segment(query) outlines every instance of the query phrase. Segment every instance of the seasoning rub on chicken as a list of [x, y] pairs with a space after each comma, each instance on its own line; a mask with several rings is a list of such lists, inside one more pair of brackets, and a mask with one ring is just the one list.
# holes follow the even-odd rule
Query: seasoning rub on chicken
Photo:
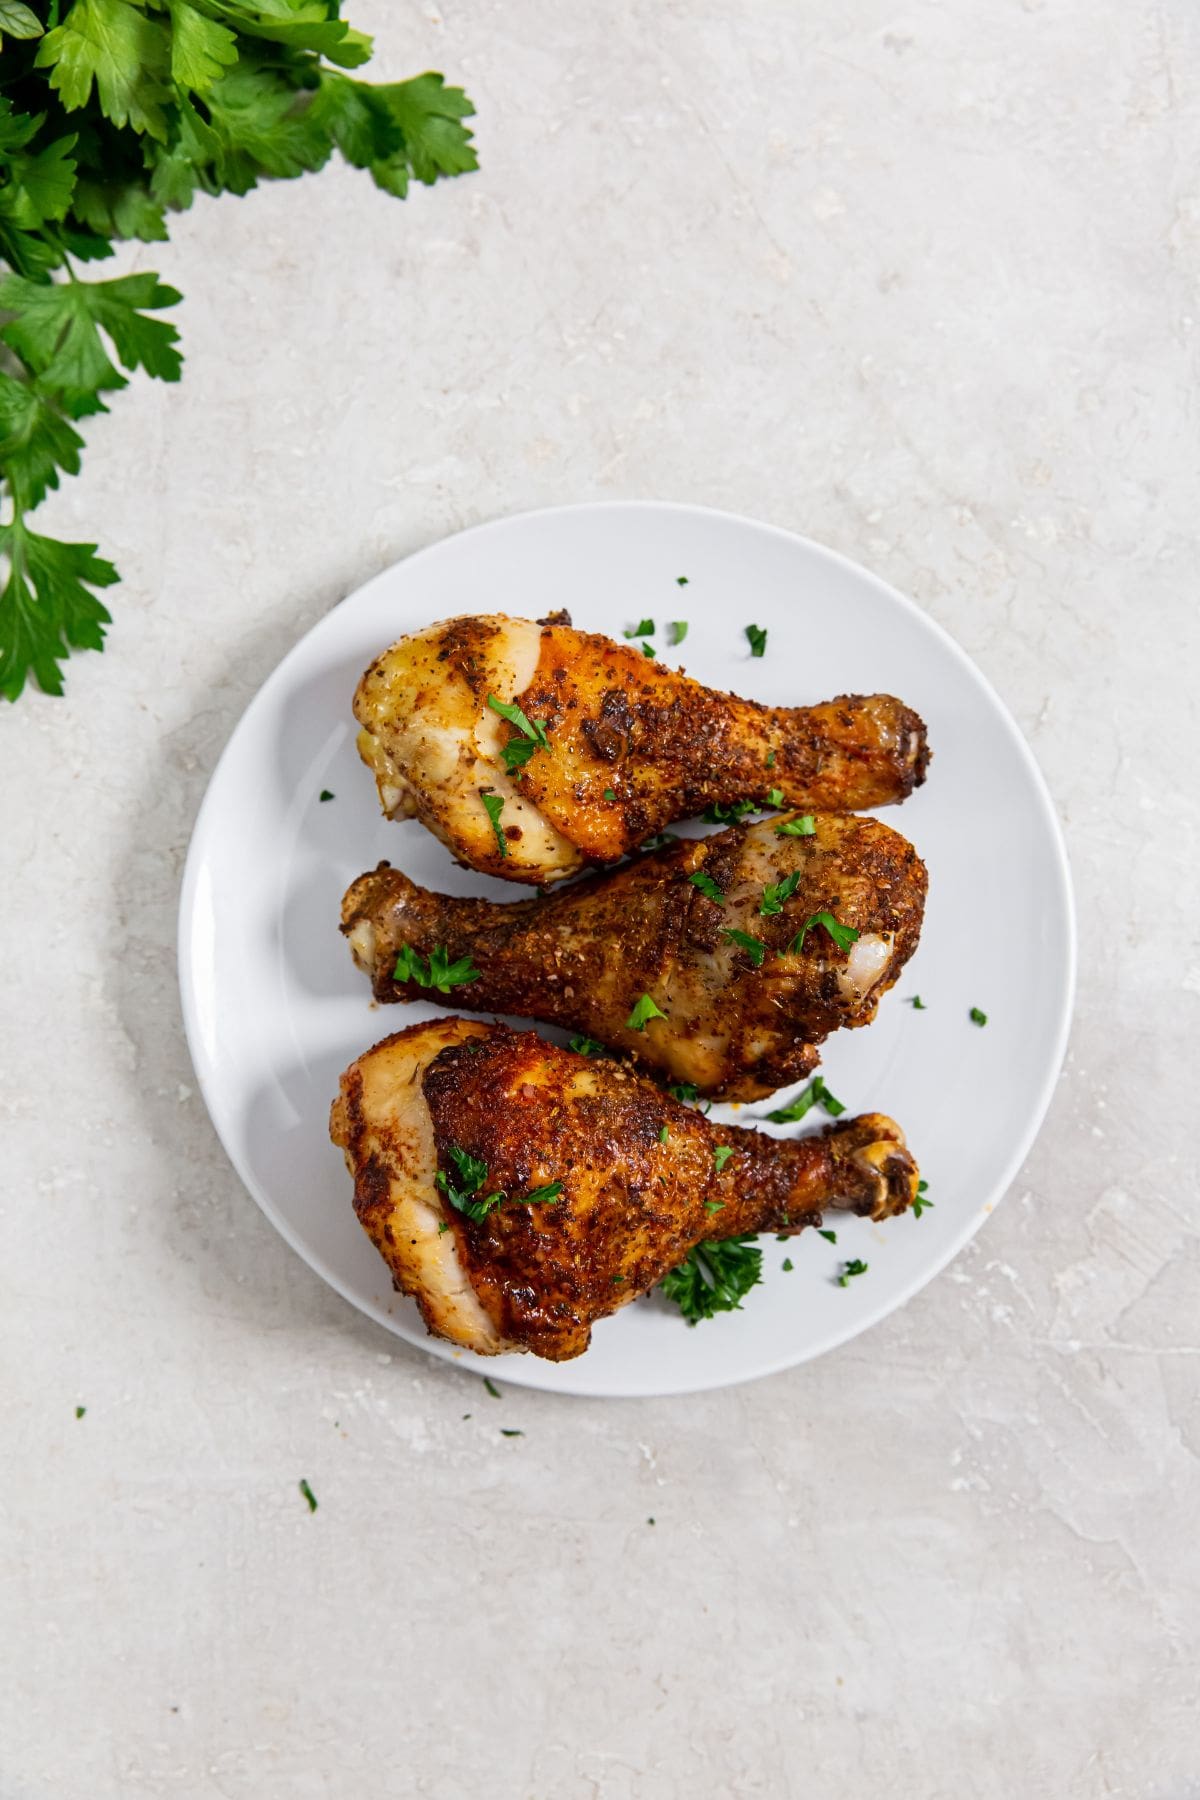
[[878, 820], [836, 815], [788, 815], [665, 846], [611, 872], [594, 875], [544, 899], [502, 904], [430, 893], [387, 864], [357, 879], [343, 899], [342, 928], [379, 1001], [422, 1000], [549, 1021], [632, 1054], [645, 1066], [712, 1097], [744, 1100], [760, 1097], [809, 1073], [818, 1060], [817, 1048], [834, 1029], [865, 1025], [917, 946], [926, 894], [926, 868], [908, 841]]
[[652, 1287], [698, 1243], [756, 1232], [796, 1233], [834, 1209], [883, 1219], [907, 1209], [916, 1195], [918, 1172], [897, 1125], [878, 1114], [840, 1121], [820, 1135], [790, 1141], [711, 1123], [623, 1065], [589, 1059], [505, 1027], [452, 1018], [409, 1027], [366, 1052], [344, 1072], [329, 1126], [353, 1176], [355, 1213], [390, 1268], [396, 1288], [416, 1299], [430, 1332], [485, 1355], [526, 1350], [555, 1361], [572, 1358], [587, 1349], [593, 1324]]
[[376, 659], [359, 682], [354, 702], [360, 753], [374, 773], [386, 815], [419, 818], [463, 865], [510, 880], [542, 886], [623, 857], [674, 819], [779, 793], [777, 804], [804, 809], [851, 812], [903, 800], [924, 778], [928, 757], [924, 724], [911, 709], [890, 695], [845, 696], [810, 707], [774, 707], [714, 690], [643, 656], [639, 649], [560, 624], [481, 614], [456, 618], [403, 638]]

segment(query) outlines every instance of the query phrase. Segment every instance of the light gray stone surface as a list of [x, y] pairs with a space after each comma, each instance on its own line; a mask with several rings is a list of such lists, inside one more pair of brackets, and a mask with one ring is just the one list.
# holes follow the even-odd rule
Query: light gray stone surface
[[[124, 255], [183, 287], [187, 377], [177, 390], [138, 381], [89, 432], [85, 471], [46, 510], [56, 529], [100, 540], [122, 570], [108, 652], [74, 660], [64, 701], [31, 695], [0, 718], [3, 978], [0, 1374], [0, 1798], [672, 1800], [685, 1796], [1123, 1796], [1167, 1800], [1200, 1794], [1197, 1689], [1200, 1366], [1196, 1168], [1190, 1145], [1200, 964], [1197, 931], [1196, 359], [1200, 21], [1191, 0], [1016, 0], [559, 6], [538, 0], [405, 9], [359, 5], [386, 75], [440, 66], [476, 98], [482, 174], [396, 204], [345, 170], [194, 209], [162, 244]], [[464, 524], [532, 505], [622, 495], [695, 499], [795, 527], [874, 567], [945, 623], [996, 684], [1029, 735], [1066, 821], [1081, 907], [1082, 986], [1070, 1061], [1047, 1125], [1007, 1204], [947, 1274], [885, 1325], [818, 1364], [739, 1390], [655, 1403], [596, 1403], [511, 1391], [501, 1400], [373, 1328], [324, 1287], [271, 1231], [230, 1171], [194, 1088], [177, 1012], [173, 938], [180, 865], [208, 773], [241, 709], [286, 648], [341, 595], [385, 563]]]

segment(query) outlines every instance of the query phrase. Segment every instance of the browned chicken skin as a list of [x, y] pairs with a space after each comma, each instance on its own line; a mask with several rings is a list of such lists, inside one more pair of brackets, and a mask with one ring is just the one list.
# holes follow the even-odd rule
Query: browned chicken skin
[[[816, 1047], [837, 1027], [865, 1025], [918, 943], [926, 889], [925, 867], [907, 840], [879, 821], [838, 815], [817, 816], [812, 836], [779, 835], [787, 815], [693, 841], [675, 841], [614, 871], [594, 875], [544, 899], [502, 904], [429, 893], [386, 864], [356, 880], [343, 899], [342, 928], [379, 1001], [433, 1000], [447, 1006], [520, 1015], [561, 1025], [633, 1054], [644, 1065], [707, 1095], [742, 1100], [760, 1097], [807, 1074], [818, 1062]], [[393, 976], [404, 945], [425, 956], [442, 945], [452, 962], [469, 955], [479, 977], [444, 993]], [[842, 951], [822, 925], [810, 926], [797, 953], [790, 948], [809, 916], [826, 911], [861, 935]], [[646, 993], [666, 1016], [637, 1029], [628, 1024], [634, 1004]], [[795, 886], [778, 911], [763, 917], [764, 892], [795, 877]], [[688, 879], [697, 870], [725, 898], [720, 904]], [[725, 934], [732, 928], [759, 942], [764, 954], [742, 946]]]
[[[419, 817], [466, 866], [507, 879], [545, 886], [586, 866], [616, 861], [668, 824], [717, 803], [727, 805], [780, 789], [785, 806], [848, 812], [901, 801], [923, 780], [928, 758], [924, 723], [893, 696], [846, 696], [812, 707], [776, 708], [711, 689], [642, 655], [640, 649], [560, 624], [481, 615], [452, 619], [398, 641], [366, 670], [354, 698], [361, 753], [375, 773], [384, 810], [392, 817]], [[505, 768], [505, 750], [525, 734], [488, 705], [489, 697], [518, 707], [546, 739], [516, 770]], [[499, 813], [493, 825], [483, 798]]]
[[[346, 1070], [331, 1115], [331, 1132], [354, 1178], [356, 1214], [391, 1269], [395, 1286], [416, 1298], [431, 1332], [486, 1354], [525, 1349], [557, 1361], [585, 1351], [594, 1323], [653, 1286], [699, 1242], [760, 1231], [796, 1233], [832, 1207], [884, 1219], [910, 1206], [919, 1174], [897, 1125], [878, 1114], [838, 1122], [819, 1136], [782, 1141], [748, 1130], [716, 1126], [623, 1065], [586, 1058], [502, 1026], [452, 1019], [413, 1026], [373, 1047]], [[446, 1193], [464, 1186], [462, 1155], [477, 1161], [476, 1197], [505, 1195], [480, 1218], [469, 1217]], [[561, 1191], [550, 1201], [525, 1204], [525, 1197], [561, 1181]], [[715, 1151], [723, 1145], [733, 1151], [719, 1169]]]

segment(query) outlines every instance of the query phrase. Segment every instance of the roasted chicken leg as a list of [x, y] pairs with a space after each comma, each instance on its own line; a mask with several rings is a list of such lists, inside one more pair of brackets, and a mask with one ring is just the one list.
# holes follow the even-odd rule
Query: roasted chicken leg
[[361, 754], [375, 774], [383, 809], [391, 818], [417, 817], [468, 867], [514, 881], [544, 885], [574, 874], [585, 865], [615, 862], [675, 819], [779, 791], [786, 806], [850, 812], [902, 800], [923, 780], [928, 757], [923, 722], [890, 695], [848, 696], [807, 708], [774, 708], [712, 690], [624, 645], [556, 622], [542, 624], [496, 615], [460, 617], [401, 639], [369, 666], [354, 696]]
[[571, 1359], [586, 1350], [594, 1323], [653, 1286], [699, 1242], [760, 1231], [796, 1233], [832, 1207], [884, 1219], [911, 1205], [918, 1173], [898, 1126], [878, 1114], [839, 1122], [821, 1135], [790, 1141], [711, 1123], [623, 1066], [588, 1060], [530, 1034], [454, 1018], [415, 1026], [388, 1038], [356, 1060], [342, 1076], [329, 1127], [354, 1179], [355, 1212], [392, 1272], [394, 1285], [417, 1300], [430, 1332], [487, 1355], [524, 1349], [553, 1360]]
[[[925, 867], [907, 840], [876, 819], [817, 815], [810, 836], [785, 835], [791, 815], [695, 840], [673, 842], [614, 871], [594, 875], [546, 899], [502, 904], [430, 893], [385, 863], [353, 884], [343, 900], [342, 928], [379, 1001], [426, 1000], [553, 1022], [633, 1054], [646, 1066], [712, 1097], [754, 1099], [807, 1074], [818, 1061], [816, 1048], [834, 1029], [865, 1024], [917, 945], [926, 889]], [[458, 983], [432, 984], [428, 958], [437, 949], [443, 965], [469, 959]]]

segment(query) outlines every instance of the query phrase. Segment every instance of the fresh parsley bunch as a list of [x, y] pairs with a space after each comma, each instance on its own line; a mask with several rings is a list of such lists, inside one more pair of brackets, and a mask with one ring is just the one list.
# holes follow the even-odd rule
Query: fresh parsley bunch
[[347, 74], [369, 60], [372, 41], [340, 18], [338, 0], [0, 0], [0, 471], [7, 500], [0, 515], [0, 695], [15, 701], [31, 674], [48, 694], [62, 693], [61, 665], [73, 648], [101, 649], [110, 615], [96, 594], [119, 578], [93, 544], [68, 543], [34, 532], [28, 517], [63, 474], [78, 473], [83, 443], [74, 422], [107, 410], [106, 397], [128, 384], [120, 369], [175, 382], [182, 372], [177, 330], [158, 315], [181, 297], [151, 272], [107, 280], [83, 278], [82, 267], [112, 254], [112, 239], [166, 240], [168, 211], [186, 209], [197, 192], [244, 194], [262, 178], [290, 178], [321, 168], [335, 150], [388, 193], [403, 198], [412, 180], [430, 184], [478, 166], [465, 120], [474, 110], [466, 95], [434, 72], [392, 84], [368, 84]]

